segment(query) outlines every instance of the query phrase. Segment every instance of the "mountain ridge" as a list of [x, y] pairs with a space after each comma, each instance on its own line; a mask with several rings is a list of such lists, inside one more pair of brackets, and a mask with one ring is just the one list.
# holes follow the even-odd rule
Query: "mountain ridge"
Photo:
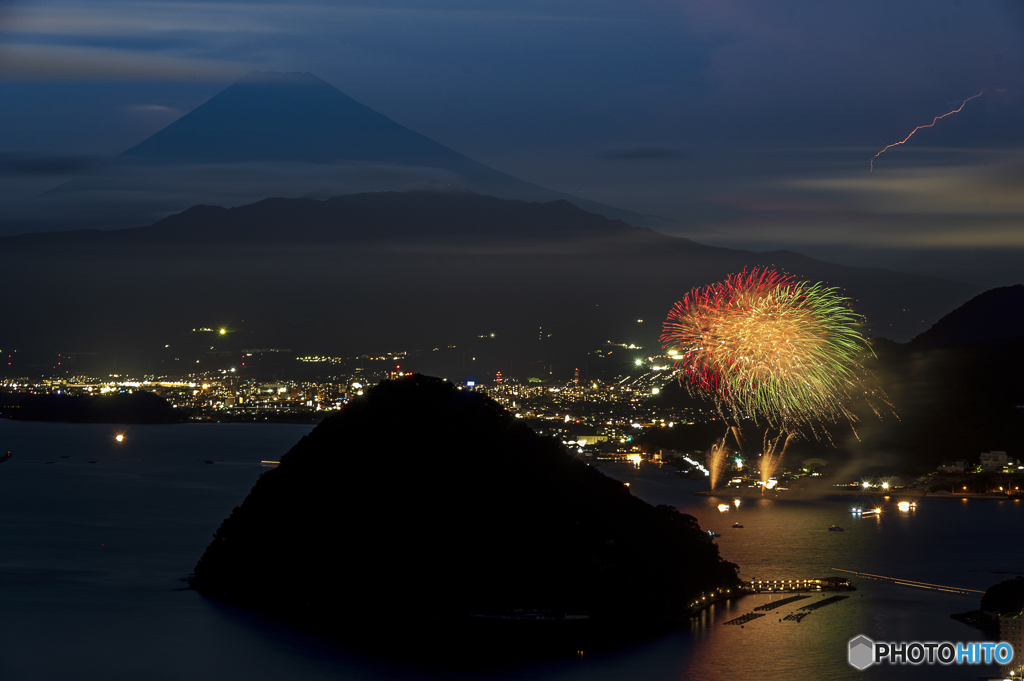
[[[350, 195], [332, 200], [270, 199], [239, 208], [199, 207], [146, 227], [105, 231], [54, 232], [0, 238], [0, 268], [8, 282], [32, 282], [0, 300], [0, 313], [8, 322], [0, 331], [0, 347], [129, 353], [145, 347], [163, 362], [175, 360], [175, 339], [194, 328], [225, 325], [258, 329], [256, 347], [303, 348], [316, 354], [361, 354], [359, 348], [384, 346], [433, 347], [485, 332], [498, 334], [516, 355], [541, 326], [561, 339], [558, 357], [610, 339], [653, 349], [659, 347], [660, 319], [690, 288], [710, 284], [744, 268], [775, 267], [802, 279], [839, 287], [869, 322], [868, 334], [906, 341], [978, 291], [968, 285], [888, 271], [839, 266], [783, 251], [766, 254], [709, 246], [591, 214], [567, 203], [528, 203], [467, 193], [408, 192]], [[401, 329], [394, 330], [394, 314], [401, 308]], [[307, 220], [307, 213], [320, 214], [319, 222]]]
[[911, 347], [925, 349], [953, 346], [969, 346], [1002, 343], [1024, 337], [1024, 306], [1024, 285], [999, 287], [985, 291], [944, 316], [932, 326], [911, 341]]

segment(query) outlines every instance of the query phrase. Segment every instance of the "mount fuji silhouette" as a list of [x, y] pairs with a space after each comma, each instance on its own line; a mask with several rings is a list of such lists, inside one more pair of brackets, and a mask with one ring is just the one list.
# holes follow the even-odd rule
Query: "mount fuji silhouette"
[[459, 173], [515, 179], [491, 169], [397, 123], [351, 98], [336, 88], [308, 73], [280, 73], [253, 71], [191, 112], [122, 154], [120, 158], [160, 163], [202, 163], [299, 162], [321, 164], [344, 162], [361, 162], [437, 168]]
[[393, 121], [309, 73], [281, 73], [253, 71], [189, 113], [102, 166], [46, 192], [35, 204], [39, 224], [31, 231], [60, 229], [125, 227], [147, 224], [197, 204], [239, 206], [270, 197], [318, 198], [374, 191], [442, 190], [460, 189], [501, 198], [543, 202], [566, 199], [583, 209], [638, 226], [661, 227], [679, 224], [674, 221], [630, 212], [535, 185], [489, 167]]

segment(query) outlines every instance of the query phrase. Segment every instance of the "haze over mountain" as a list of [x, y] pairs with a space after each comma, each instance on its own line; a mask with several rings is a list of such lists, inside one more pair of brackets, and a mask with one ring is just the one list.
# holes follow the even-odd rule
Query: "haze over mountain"
[[145, 224], [197, 204], [238, 205], [273, 196], [322, 198], [366, 191], [463, 188], [498, 197], [537, 201], [566, 199], [590, 211], [645, 226], [678, 225], [675, 221], [642, 215], [540, 187], [489, 167], [392, 121], [309, 73], [280, 73], [253, 71], [192, 111], [105, 164], [55, 188], [3, 219], [0, 228], [7, 233], [56, 229], [107, 228]]
[[847, 446], [863, 459], [875, 456], [900, 461], [936, 464], [943, 459], [973, 459], [981, 452], [993, 450], [1007, 451], [1014, 458], [1024, 457], [1024, 323], [1024, 285], [987, 290], [946, 315], [907, 345], [875, 343], [878, 359], [873, 369], [883, 380], [899, 419], [899, 427], [863, 418], [859, 444]]
[[[804, 279], [841, 287], [868, 321], [867, 333], [905, 341], [978, 292], [968, 285], [882, 270], [837, 266], [785, 251], [758, 253], [706, 246], [592, 214], [561, 200], [540, 205], [461, 192], [366, 193], [327, 199], [270, 199], [233, 209], [199, 206], [144, 228], [61, 232], [0, 238], [0, 265], [12, 294], [0, 299], [0, 348], [46, 348], [56, 368], [57, 352], [94, 352], [113, 359], [143, 352], [147, 370], [165, 372], [207, 368], [211, 364], [241, 361], [237, 349], [279, 347], [302, 353], [348, 355], [387, 350], [443, 347], [482, 337], [487, 347], [465, 352], [463, 370], [483, 373], [541, 366], [572, 370], [572, 362], [607, 342], [641, 345], [637, 353], [658, 353], [662, 319], [685, 292], [746, 268], [774, 265]], [[228, 328], [226, 337], [194, 343], [203, 352], [186, 361], [182, 346], [195, 328]], [[591, 357], [595, 363], [626, 360], [625, 352], [611, 355], [601, 352]], [[417, 371], [441, 372], [443, 368], [422, 365]]]

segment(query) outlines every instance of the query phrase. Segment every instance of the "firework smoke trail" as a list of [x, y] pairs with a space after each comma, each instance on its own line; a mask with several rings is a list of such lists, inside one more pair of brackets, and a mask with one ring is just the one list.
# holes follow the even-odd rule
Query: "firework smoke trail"
[[742, 452], [743, 450], [743, 446], [740, 429], [735, 426], [730, 426], [729, 429], [733, 433], [736, 444], [739, 451]]
[[[763, 452], [761, 456], [760, 464], [762, 488], [762, 495], [768, 480], [775, 475], [781, 464], [786, 448], [794, 434], [781, 434], [770, 441], [766, 431], [765, 436]], [[779, 449], [780, 440], [783, 446]]]
[[867, 386], [868, 375], [857, 357], [869, 347], [856, 328], [862, 319], [848, 308], [846, 298], [819, 283], [799, 282], [772, 269], [757, 269], [728, 276], [725, 281], [690, 292], [670, 310], [661, 339], [666, 348], [677, 352], [676, 370], [691, 391], [710, 398], [737, 422], [745, 416], [756, 420], [759, 415], [786, 434], [806, 427], [817, 437], [815, 423], [822, 420], [855, 422], [856, 418], [847, 406], [854, 394], [886, 402], [884, 394]]
[[[919, 130], [932, 127], [940, 120], [946, 117], [961, 111], [968, 101], [981, 97], [984, 93], [986, 89], [982, 89], [979, 93], [964, 100], [959, 107], [939, 116], [936, 116], [930, 124], [919, 126], [915, 128], [901, 141], [888, 145], [878, 152], [872, 158], [870, 162], [870, 172], [873, 172], [873, 163], [876, 158], [890, 148], [904, 144]], [[1004, 92], [1004, 89], [996, 89], [997, 92]]]
[[711, 448], [706, 454], [706, 460], [708, 467], [711, 490], [714, 491], [721, 480], [725, 462], [731, 452], [725, 442], [728, 435], [728, 430], [725, 435], [714, 443]]

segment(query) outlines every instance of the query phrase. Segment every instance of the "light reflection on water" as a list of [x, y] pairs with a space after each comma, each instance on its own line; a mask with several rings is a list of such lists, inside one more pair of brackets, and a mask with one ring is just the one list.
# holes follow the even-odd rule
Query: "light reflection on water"
[[[984, 641], [983, 634], [949, 618], [952, 613], [976, 609], [981, 595], [968, 596], [899, 586], [831, 571], [830, 567], [980, 590], [1023, 571], [1018, 547], [1024, 544], [1024, 513], [1021, 502], [924, 498], [912, 512], [899, 512], [895, 495], [884, 505], [881, 516], [857, 518], [849, 510], [863, 501], [851, 496], [802, 501], [782, 501], [771, 498], [744, 498], [741, 505], [723, 513], [717, 507], [734, 499], [730, 495], [692, 496], [693, 491], [708, 489], [706, 483], [679, 479], [670, 469], [649, 464], [636, 471], [616, 464], [601, 468], [605, 473], [629, 482], [631, 492], [652, 503], [672, 505], [696, 517], [703, 528], [721, 533], [716, 541], [723, 557], [740, 565], [742, 578], [783, 579], [812, 578], [833, 575], [850, 577], [858, 589], [846, 600], [813, 612], [799, 624], [778, 620], [820, 596], [772, 611], [742, 628], [716, 625], [780, 595], [743, 597], [725, 618], [711, 612], [690, 630], [699, 651], [689, 658], [688, 672], [694, 678], [727, 678], [768, 673], [774, 678], [859, 678], [865, 673], [884, 678], [935, 678], [966, 679], [997, 671], [995, 667], [875, 667], [860, 673], [845, 664], [846, 642], [860, 633], [882, 641]], [[830, 524], [845, 528], [843, 532], [829, 532]], [[739, 521], [744, 529], [731, 529]]]
[[[847, 600], [814, 612], [799, 624], [777, 621], [805, 602], [783, 607], [741, 627], [720, 624], [778, 596], [758, 595], [712, 606], [683, 630], [622, 650], [505, 671], [476, 672], [413, 668], [367, 659], [331, 641], [300, 632], [253, 613], [224, 606], [180, 588], [218, 525], [244, 497], [261, 472], [260, 459], [277, 459], [311, 427], [287, 425], [177, 425], [128, 428], [124, 442], [115, 443], [111, 426], [0, 422], [0, 445], [15, 456], [0, 467], [0, 679], [8, 681], [59, 679], [354, 679], [358, 680], [484, 678], [565, 681], [717, 679], [744, 677], [839, 679], [863, 678], [845, 663], [845, 642], [861, 632], [879, 640], [980, 640], [978, 633], [948, 618], [949, 613], [976, 608], [977, 598], [938, 594], [853, 578], [860, 590]], [[696, 516], [704, 528], [719, 530], [722, 555], [742, 566], [742, 576], [786, 579], [822, 576], [833, 566], [979, 589], [1008, 577], [991, 571], [1021, 569], [1010, 550], [1023, 544], [1020, 504], [925, 499], [915, 513], [886, 512], [880, 519], [853, 520], [846, 501], [787, 502], [750, 499], [722, 514], [715, 507], [733, 498], [691, 496], [700, 486], [645, 464], [606, 468], [606, 472], [631, 483], [631, 492], [654, 503], [668, 503]], [[976, 678], [982, 668], [873, 668], [874, 678]], [[831, 523], [845, 527], [843, 534], [826, 531]], [[745, 529], [730, 529], [738, 519]]]

